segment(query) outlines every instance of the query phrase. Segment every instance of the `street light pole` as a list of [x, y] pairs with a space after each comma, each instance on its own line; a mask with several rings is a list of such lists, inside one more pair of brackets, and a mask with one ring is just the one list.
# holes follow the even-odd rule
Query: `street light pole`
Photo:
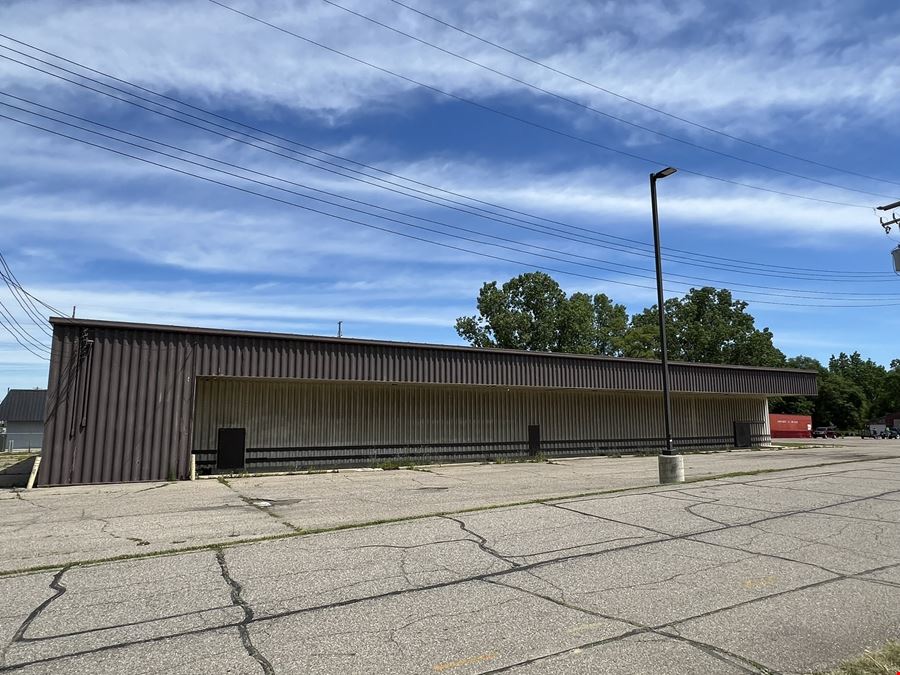
[[684, 482], [683, 464], [683, 458], [675, 453], [673, 439], [671, 413], [670, 387], [665, 318], [665, 313], [662, 266], [656, 182], [673, 174], [678, 170], [672, 167], [668, 167], [650, 175], [650, 183], [657, 289], [659, 329], [661, 352], [662, 383], [664, 404], [665, 433], [666, 439], [665, 446], [659, 458], [660, 483], [669, 483]]

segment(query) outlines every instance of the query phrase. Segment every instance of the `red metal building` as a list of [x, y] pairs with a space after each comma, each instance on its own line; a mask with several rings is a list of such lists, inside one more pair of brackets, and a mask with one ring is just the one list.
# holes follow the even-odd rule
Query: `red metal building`
[[774, 414], [769, 414], [770, 418], [771, 438], [810, 438], [812, 429], [812, 417], [804, 415]]

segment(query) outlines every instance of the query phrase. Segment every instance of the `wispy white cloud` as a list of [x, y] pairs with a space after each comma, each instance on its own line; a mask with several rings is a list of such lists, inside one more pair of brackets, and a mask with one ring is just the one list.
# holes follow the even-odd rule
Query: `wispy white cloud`
[[[71, 88], [0, 59], [0, 87], [259, 171], [438, 221], [508, 238], [528, 253], [457, 241], [457, 245], [522, 262], [507, 263], [400, 238], [220, 188], [2, 122], [0, 131], [4, 245], [26, 282], [55, 304], [97, 317], [330, 333], [336, 320], [352, 320], [373, 337], [445, 336], [455, 317], [472, 312], [479, 285], [544, 265], [570, 273], [555, 273], [567, 291], [606, 292], [634, 312], [654, 302], [651, 259], [492, 222], [343, 179]], [[490, 138], [503, 121], [478, 114], [459, 122], [443, 99], [265, 28], [207, 3], [36, 0], [4, 3], [0, 10], [4, 32], [132, 80], [324, 148], [434, 185], [555, 221], [525, 220], [583, 234], [579, 227], [649, 242], [648, 167], [526, 128], [506, 143]], [[880, 173], [873, 138], [889, 138], [899, 105], [893, 93], [900, 39], [889, 28], [900, 10], [868, 15], [846, 3], [828, 0], [813, 6], [700, 2], [570, 2], [565, 8], [535, 0], [452, 3], [415, 0], [417, 6], [617, 91], [722, 128], [843, 166]], [[861, 268], [880, 265], [885, 239], [869, 211], [804, 201], [696, 178], [683, 171], [660, 186], [665, 243], [695, 252], [806, 267]], [[617, 147], [764, 187], [834, 200], [877, 201], [701, 154], [528, 93], [496, 76], [402, 39], [322, 3], [234, 1], [237, 6], [408, 75]], [[385, 2], [346, 1], [349, 6], [571, 98], [695, 139], [835, 180], [831, 172], [794, 163], [708, 136], [521, 61]], [[754, 313], [803, 347], [803, 332], [816, 308], [751, 305]], [[669, 293], [681, 293], [675, 274], [755, 282], [726, 270], [701, 270], [667, 262]], [[816, 329], [820, 342], [867, 341], [885, 353], [889, 348], [841, 323]], [[594, 268], [538, 259], [529, 245], [551, 247]], [[757, 278], [756, 283], [829, 290], [837, 285]], [[451, 238], [365, 217], [375, 224], [450, 243]], [[20, 367], [3, 355], [0, 341], [0, 373]], [[613, 263], [637, 265], [638, 280]], [[409, 221], [446, 231], [444, 224]]]
[[[837, 2], [814, 8], [779, 5], [777, 12], [760, 7], [758, 14], [717, 32], [703, 32], [703, 16], [720, 9], [708, 3], [594, 3], [582, 0], [559, 12], [555, 6], [518, 2], [448, 6], [444, 3], [421, 3], [422, 8], [464, 24], [468, 28], [614, 90], [737, 129], [772, 131], [755, 112], [778, 108], [819, 109], [850, 104], [861, 114], [887, 120], [898, 105], [890, 86], [899, 68], [891, 56], [896, 37], [879, 34], [889, 18], [856, 18], [852, 28], [833, 19], [842, 12]], [[14, 36], [149, 85], [189, 94], [201, 100], [231, 101], [255, 107], [261, 116], [271, 104], [332, 115], [392, 102], [411, 85], [279, 33], [207, 3], [143, 2], [66, 3], [59, 0], [9, 3], [0, 11], [2, 24], [15, 27]], [[321, 3], [235, 2], [236, 6], [314, 39], [462, 95], [482, 96], [517, 90], [518, 85], [401, 37]], [[347, 2], [351, 7], [498, 69], [587, 102], [620, 109], [621, 101], [539, 68], [387, 3]], [[35, 82], [35, 78], [18, 67], [0, 64], [0, 83]], [[881, 49], [871, 50], [867, 43], [846, 43], [849, 30], [865, 36], [878, 32]], [[104, 41], [84, 40], [98, 24], [104, 26]]]

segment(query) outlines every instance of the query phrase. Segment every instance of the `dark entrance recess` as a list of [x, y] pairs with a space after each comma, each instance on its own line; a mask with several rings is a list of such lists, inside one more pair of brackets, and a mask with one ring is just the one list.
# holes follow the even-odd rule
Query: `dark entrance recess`
[[750, 448], [752, 444], [751, 441], [751, 422], [744, 422], [734, 421], [734, 444], [736, 448]]
[[532, 454], [536, 454], [540, 452], [541, 438], [540, 425], [529, 425], [528, 430], [528, 438], [529, 452]]
[[218, 428], [217, 451], [217, 470], [225, 470], [244, 469], [245, 465], [245, 452], [246, 448], [245, 444], [246, 428]]

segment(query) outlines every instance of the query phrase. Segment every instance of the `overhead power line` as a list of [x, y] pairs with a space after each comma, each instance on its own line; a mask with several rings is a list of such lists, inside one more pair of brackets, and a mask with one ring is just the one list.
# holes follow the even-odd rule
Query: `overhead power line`
[[12, 312], [2, 300], [0, 300], [0, 324], [14, 339], [18, 344], [31, 353], [44, 359], [50, 352], [50, 348], [40, 339], [31, 334], [28, 328], [22, 325]]
[[17, 330], [14, 326], [6, 317], [5, 311], [0, 311], [0, 327], [7, 333], [12, 336], [15, 341], [19, 346], [40, 359], [49, 361], [49, 350], [45, 347], [36, 349], [33, 344], [21, 337], [21, 332]]
[[558, 93], [465, 56], [374, 18], [364, 13], [346, 7], [332, 0], [321, 0], [325, 3], [359, 18], [465, 62], [545, 95], [624, 125], [706, 152], [755, 167], [834, 188], [869, 196], [882, 197], [889, 197], [889, 195], [851, 187], [777, 167], [713, 148], [627, 119]]
[[[48, 337], [52, 337], [52, 333], [47, 328], [47, 320], [41, 315], [38, 305], [43, 306], [58, 314], [58, 310], [53, 309], [30, 293], [24, 288], [15, 275], [2, 252], [0, 250], [0, 275], [11, 294], [26, 316], [28, 322], [32, 323]], [[0, 299], [0, 327], [14, 339], [18, 345], [33, 355], [43, 360], [49, 360], [50, 349], [41, 337], [32, 334], [31, 329], [20, 322], [13, 311]]]
[[[144, 105], [10, 57], [0, 54], [1, 57], [39, 72], [178, 122], [314, 168], [416, 199], [505, 224], [515, 221], [546, 229], [561, 236], [563, 231], [533, 221], [539, 221], [589, 234], [575, 234], [575, 240], [633, 255], [652, 257], [651, 245], [647, 242], [609, 234], [513, 209], [406, 177], [260, 129], [98, 70], [0, 33], [1, 37], [102, 76], [229, 123], [240, 129], [234, 129], [90, 77], [6, 46], [0, 47], [80, 78], [216, 128], [212, 129]], [[837, 280], [837, 276], [882, 277], [883, 273], [789, 267], [762, 262], [737, 260], [720, 256], [692, 252], [669, 247], [664, 258], [689, 266], [718, 270], [727, 269], [733, 272], [755, 276], [813, 280]], [[439, 192], [507, 212], [502, 213], [438, 195], [361, 171], [308, 154], [242, 130], [247, 129], [338, 160]], [[334, 170], [256, 144], [230, 134], [238, 134], [338, 169]], [[863, 283], [862, 279], [842, 279], [843, 281]], [[712, 264], [699, 263], [696, 259], [709, 260]], [[347, 175], [344, 170], [358, 175]], [[566, 238], [573, 238], [569, 231]], [[530, 221], [517, 216], [526, 216]]]
[[762, 143], [744, 138], [670, 112], [602, 86], [527, 55], [521, 52], [488, 39], [445, 20], [398, 0], [388, 0], [393, 3], [439, 24], [549, 71], [614, 97], [658, 114], [730, 140], [734, 141], [791, 159], [834, 171], [873, 181], [896, 185], [900, 185], [900, 181], [870, 175], [818, 161], [810, 158], [784, 151]]
[[3, 271], [0, 273], [7, 287], [19, 306], [35, 326], [48, 337], [52, 337], [52, 333], [47, 327], [46, 322], [42, 316], [31, 298], [21, 290], [18, 283], [0, 252], [0, 265]]
[[[424, 222], [494, 240], [565, 256], [565, 258], [535, 254], [548, 259], [611, 272], [622, 272], [618, 268], [637, 270], [643, 274], [625, 271], [626, 275], [649, 279], [656, 278], [646, 268], [605, 260], [600, 266], [594, 258], [544, 246], [515, 240], [385, 207], [322, 189], [191, 151], [185, 148], [131, 132], [0, 91], [1, 95], [74, 119], [133, 138], [241, 171], [313, 192], [364, 206], [387, 213]], [[873, 299], [872, 295], [898, 297], [895, 293], [858, 293], [834, 291], [824, 291], [756, 285], [670, 273], [670, 277], [684, 279], [689, 283], [702, 283], [771, 291], [786, 291], [790, 294], [744, 292], [768, 296], [819, 299], [817, 296], [843, 295]], [[98, 136], [193, 165], [216, 171], [222, 171], [211, 166], [129, 141], [54, 117], [0, 101], [0, 105]], [[391, 218], [292, 190], [285, 190], [290, 193], [343, 209], [414, 227], [418, 226]], [[278, 186], [251, 179], [255, 183], [281, 190]], [[245, 178], [231, 172], [221, 172], [232, 177]], [[589, 261], [589, 263], [579, 262], [571, 258]], [[427, 229], [440, 234], [446, 233]]]
[[[302, 41], [407, 82], [444, 96], [531, 127], [654, 166], [667, 166], [669, 162], [644, 156], [618, 148], [529, 119], [447, 91], [396, 72], [317, 41], [216, 0], [207, 0], [211, 3]], [[873, 206], [826, 199], [769, 188], [695, 170], [680, 167], [680, 171], [691, 175], [766, 193], [815, 202], [870, 210]]]
[[[4, 266], [8, 274], [0, 274], [5, 280], [11, 280], [20, 293], [27, 297], [33, 307], [36, 303], [42, 306], [57, 316], [63, 317], [66, 316], [62, 311], [48, 304], [39, 298], [33, 295], [20, 284], [4, 259]], [[0, 259], [3, 258], [2, 253], [0, 253]]]
[[[531, 263], [430, 239], [333, 213], [230, 183], [196, 173], [80, 138], [6, 115], [0, 114], [1, 118], [90, 146], [210, 183], [321, 215], [414, 240], [423, 242], [478, 256], [551, 272], [621, 285], [653, 290], [653, 286], [606, 278]], [[877, 304], [812, 304], [808, 302], [796, 303], [756, 300], [758, 304], [834, 308], [842, 307], [851, 308], [882, 307], [894, 305], [882, 301]], [[440, 234], [458, 239], [466, 238], [439, 232]], [[259, 182], [248, 178], [238, 176], [242, 181]], [[486, 242], [466, 239], [482, 245]], [[217, 169], [218, 173], [227, 173]]]

